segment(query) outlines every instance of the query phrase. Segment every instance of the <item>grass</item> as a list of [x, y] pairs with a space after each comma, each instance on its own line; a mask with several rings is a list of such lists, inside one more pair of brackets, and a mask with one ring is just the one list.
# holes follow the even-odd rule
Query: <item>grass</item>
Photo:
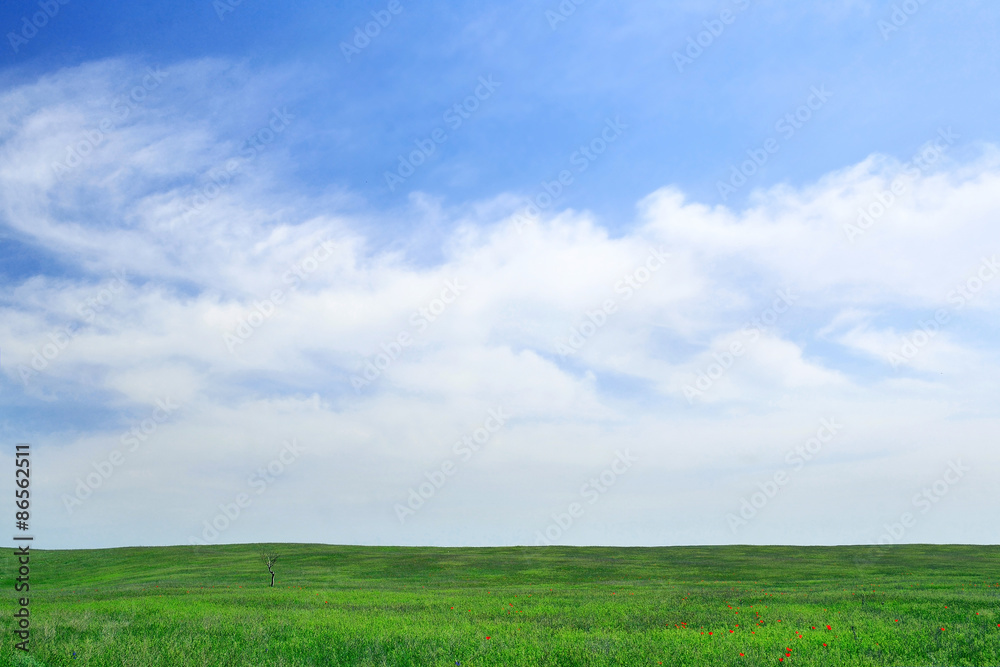
[[276, 588], [267, 587], [270, 578], [253, 545], [32, 552], [31, 583], [32, 638], [30, 659], [12, 648], [14, 555], [7, 549], [0, 558], [4, 596], [2, 665], [180, 666], [313, 665], [571, 666], [578, 665], [819, 666], [1000, 665], [1000, 546], [896, 545], [874, 552], [868, 547], [755, 547], [585, 548], [541, 547], [470, 549], [391, 548], [277, 544]]

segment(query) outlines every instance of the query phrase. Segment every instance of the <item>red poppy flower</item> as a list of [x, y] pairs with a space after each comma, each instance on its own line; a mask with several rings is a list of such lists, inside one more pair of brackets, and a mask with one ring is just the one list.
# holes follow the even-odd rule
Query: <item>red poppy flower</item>
[[829, 625], [826, 626], [828, 630], [832, 630], [832, 627]]

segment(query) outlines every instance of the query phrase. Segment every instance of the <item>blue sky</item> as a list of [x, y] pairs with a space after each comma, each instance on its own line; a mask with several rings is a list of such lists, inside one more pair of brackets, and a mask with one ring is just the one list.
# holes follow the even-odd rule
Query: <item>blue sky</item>
[[[983, 2], [756, 1], [469, 3], [301, 3], [87, 4], [7, 3], [0, 10], [0, 357], [3, 439], [34, 442], [47, 471], [39, 476], [39, 540], [56, 547], [186, 543], [250, 484], [249, 475], [296, 437], [305, 449], [215, 541], [289, 540], [391, 544], [534, 544], [589, 477], [630, 446], [639, 459], [559, 543], [868, 543], [909, 508], [922, 519], [901, 541], [984, 541], [989, 471], [1000, 463], [984, 444], [996, 425], [997, 232], [999, 7]], [[848, 425], [744, 526], [730, 518], [792, 448], [833, 417]], [[514, 415], [424, 503], [406, 501], [498, 405]], [[912, 496], [961, 457], [976, 468], [925, 515]], [[86, 481], [144, 419], [154, 431], [94, 488]], [[157, 400], [184, 406], [150, 423]], [[870, 227], [858, 227], [859, 210], [875, 212]], [[365, 369], [396, 348], [383, 369]], [[537, 215], [524, 215], [531, 200], [544, 203]]]
[[[505, 7], [451, 2], [403, 8], [370, 44], [347, 63], [340, 47], [386, 3], [330, 7], [328, 3], [297, 3], [293, 7], [249, 0], [218, 16], [210, 1], [175, 7], [108, 2], [97, 8], [69, 3], [15, 55], [8, 47], [3, 54], [7, 77], [19, 80], [56, 68], [129, 55], [160, 66], [183, 60], [210, 57], [246, 62], [251, 69], [287, 68], [298, 74], [274, 90], [276, 102], [292, 106], [310, 131], [293, 146], [296, 182], [303, 188], [348, 187], [378, 209], [403, 205], [414, 188], [434, 194], [452, 206], [503, 191], [526, 192], [560, 168], [565, 158], [608, 117], [622, 116], [631, 131], [564, 201], [568, 207], [593, 209], [619, 225], [626, 224], [633, 202], [665, 183], [677, 184], [698, 201], [719, 203], [716, 183], [749, 150], [775, 134], [774, 122], [804, 102], [812, 85], [826, 85], [835, 96], [735, 198], [740, 204], [753, 188], [784, 182], [800, 185], [877, 151], [906, 157], [941, 125], [953, 125], [970, 140], [995, 141], [998, 106], [996, 45], [990, 37], [1000, 10], [986, 2], [924, 3], [908, 22], [884, 38], [877, 21], [891, 19], [892, 3], [826, 2], [806, 8], [771, 2], [719, 2], [646, 3], [586, 2], [552, 30], [545, 14], [559, 4], [529, 3]], [[382, 174], [411, 143], [442, 124], [441, 113], [468, 95], [482, 75], [493, 75], [503, 86], [405, 187], [389, 193]], [[736, 19], [681, 73], [672, 56], [728, 8]], [[34, 5], [14, 2], [3, 7], [4, 25], [17, 25]], [[231, 110], [234, 132], [240, 132], [239, 110]], [[242, 129], [253, 130], [253, 119], [246, 118]]]

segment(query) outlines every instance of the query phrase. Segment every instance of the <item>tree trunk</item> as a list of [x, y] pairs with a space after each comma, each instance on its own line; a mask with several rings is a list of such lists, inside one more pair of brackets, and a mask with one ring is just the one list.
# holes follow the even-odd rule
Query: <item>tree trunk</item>
[[271, 580], [270, 587], [273, 587], [274, 585], [274, 579], [275, 575], [272, 570], [271, 575]]

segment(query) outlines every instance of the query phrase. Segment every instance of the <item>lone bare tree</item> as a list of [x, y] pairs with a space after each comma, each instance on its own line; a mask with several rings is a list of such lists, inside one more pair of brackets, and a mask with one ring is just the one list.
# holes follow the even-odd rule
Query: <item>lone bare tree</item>
[[279, 557], [276, 553], [263, 549], [260, 554], [261, 559], [267, 568], [271, 576], [270, 587], [274, 587], [274, 582], [275, 574], [273, 568], [274, 564]]

